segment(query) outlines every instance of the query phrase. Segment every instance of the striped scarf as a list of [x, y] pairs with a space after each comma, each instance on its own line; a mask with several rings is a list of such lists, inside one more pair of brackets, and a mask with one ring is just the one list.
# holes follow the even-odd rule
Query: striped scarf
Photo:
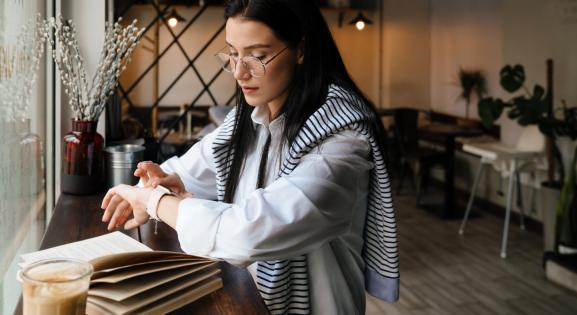
[[[310, 116], [298, 134], [283, 163], [277, 178], [288, 175], [297, 167], [301, 158], [330, 136], [344, 130], [357, 131], [368, 139], [371, 147], [371, 157], [374, 165], [370, 175], [370, 188], [364, 234], [363, 258], [365, 263], [365, 288], [371, 295], [386, 301], [394, 301], [398, 300], [399, 280], [399, 270], [396, 225], [390, 184], [383, 155], [369, 128], [370, 119], [374, 115], [361, 100], [339, 87], [331, 85], [326, 101], [319, 109]], [[260, 293], [271, 314], [311, 314], [307, 258], [305, 254], [288, 260], [259, 261], [257, 266], [257, 282]], [[226, 160], [234, 127], [235, 110], [231, 110], [213, 144], [213, 152], [216, 161], [217, 179], [217, 192], [219, 201], [224, 200], [225, 186], [232, 159]], [[360, 111], [351, 106], [351, 102], [356, 104]]]

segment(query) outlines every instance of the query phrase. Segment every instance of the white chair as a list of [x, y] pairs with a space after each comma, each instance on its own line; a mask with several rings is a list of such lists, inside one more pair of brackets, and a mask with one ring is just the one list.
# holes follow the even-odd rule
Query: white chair
[[[513, 197], [514, 181], [517, 180], [518, 200], [522, 201], [519, 174], [523, 172], [534, 172], [542, 163], [545, 145], [545, 139], [536, 126], [530, 126], [523, 129], [518, 141], [515, 146], [506, 145], [500, 142], [476, 143], [471, 143], [463, 145], [463, 151], [479, 156], [481, 159], [479, 168], [475, 177], [471, 193], [463, 220], [458, 233], [463, 236], [464, 231], [481, 177], [486, 166], [492, 165], [504, 177], [508, 176], [509, 178], [506, 196], [506, 212], [502, 239], [501, 252], [500, 254], [502, 258], [506, 258], [507, 252], [507, 243], [509, 226]], [[524, 212], [522, 204], [519, 204], [521, 215], [521, 228], [524, 229]]]

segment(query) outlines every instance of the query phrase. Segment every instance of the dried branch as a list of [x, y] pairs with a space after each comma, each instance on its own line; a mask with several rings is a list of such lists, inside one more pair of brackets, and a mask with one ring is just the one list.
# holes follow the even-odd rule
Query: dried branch
[[120, 74], [126, 69], [126, 65], [130, 62], [130, 57], [145, 29], [136, 27], [137, 20], [133, 20], [131, 24], [126, 27], [120, 25], [121, 18], [115, 24], [107, 23], [106, 27], [104, 43], [96, 70], [90, 82], [87, 81], [87, 77], [84, 60], [80, 52], [76, 34], [76, 28], [72, 21], [64, 21], [60, 15], [57, 19], [51, 18], [49, 24], [54, 31], [54, 39], [50, 41], [53, 59], [60, 73], [62, 82], [65, 87], [65, 92], [69, 97], [69, 104], [76, 120], [97, 120], [104, 109], [107, 101], [117, 87]]

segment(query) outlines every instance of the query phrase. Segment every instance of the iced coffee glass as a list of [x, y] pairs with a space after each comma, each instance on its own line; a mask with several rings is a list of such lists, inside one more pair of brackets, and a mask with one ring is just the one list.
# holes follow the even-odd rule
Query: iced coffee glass
[[86, 308], [86, 301], [90, 278], [93, 272], [91, 264], [83, 261], [71, 259], [53, 259], [39, 261], [28, 266], [22, 271], [21, 276], [23, 287], [23, 315], [84, 315]]

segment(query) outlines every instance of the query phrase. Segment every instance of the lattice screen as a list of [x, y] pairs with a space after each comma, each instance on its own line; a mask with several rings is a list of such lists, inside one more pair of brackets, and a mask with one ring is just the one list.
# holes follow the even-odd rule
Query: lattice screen
[[[127, 23], [137, 17], [140, 27], [147, 27], [144, 36], [134, 53], [132, 61], [120, 79], [119, 93], [124, 107], [154, 108], [159, 107], [179, 107], [186, 104], [189, 109], [198, 106], [215, 106], [232, 104], [234, 100], [235, 84], [232, 76], [221, 69], [213, 54], [225, 46], [224, 29], [223, 6], [199, 5], [168, 5], [151, 0], [141, 1], [123, 2], [124, 6], [116, 4], [116, 16], [122, 16]], [[184, 18], [175, 28], [168, 27], [167, 19], [173, 9]], [[161, 140], [165, 137], [161, 134]], [[181, 118], [186, 116], [182, 113]]]

